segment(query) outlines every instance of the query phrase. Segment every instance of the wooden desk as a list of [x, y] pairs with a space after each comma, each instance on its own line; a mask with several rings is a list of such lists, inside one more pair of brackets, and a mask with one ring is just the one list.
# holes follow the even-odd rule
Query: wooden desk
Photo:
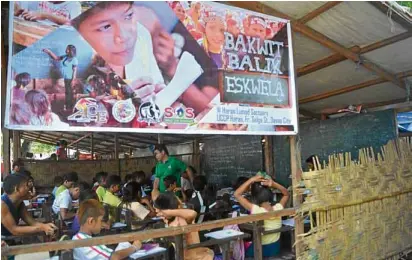
[[53, 31], [58, 28], [58, 26], [48, 25], [37, 22], [27, 21], [21, 18], [14, 18], [13, 23], [13, 42], [20, 45], [26, 46], [26, 47], [31, 45]]

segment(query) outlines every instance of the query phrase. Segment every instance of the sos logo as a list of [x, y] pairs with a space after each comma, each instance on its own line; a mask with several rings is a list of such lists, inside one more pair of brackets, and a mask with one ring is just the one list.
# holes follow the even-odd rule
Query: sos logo
[[175, 109], [176, 108], [171, 107], [167, 107], [166, 109], [165, 107], [165, 112], [164, 116], [167, 118], [183, 118], [192, 119], [195, 117], [194, 110], [193, 108], [184, 108], [180, 107]]

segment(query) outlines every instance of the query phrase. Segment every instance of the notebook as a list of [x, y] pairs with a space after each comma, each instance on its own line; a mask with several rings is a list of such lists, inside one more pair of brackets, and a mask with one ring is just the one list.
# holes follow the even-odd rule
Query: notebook
[[221, 230], [205, 234], [204, 236], [208, 238], [218, 239], [222, 239], [231, 237], [236, 236], [242, 235], [245, 233], [236, 230], [228, 229], [224, 229], [226, 230]]

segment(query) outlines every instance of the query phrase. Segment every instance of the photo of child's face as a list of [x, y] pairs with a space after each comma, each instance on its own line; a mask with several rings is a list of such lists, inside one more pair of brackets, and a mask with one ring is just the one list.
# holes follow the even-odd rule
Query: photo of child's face
[[183, 22], [185, 18], [185, 12], [183, 8], [180, 4], [177, 4], [175, 8], [174, 9], [175, 12], [177, 17], [178, 17], [179, 20]]
[[212, 20], [214, 21], [209, 21], [206, 25], [205, 29], [206, 37], [210, 47], [213, 48], [220, 48], [223, 46], [224, 42], [224, 36], [225, 28], [223, 22], [219, 20]]
[[254, 37], [260, 38], [261, 39], [265, 39], [266, 35], [266, 28], [263, 26], [259, 24], [251, 24], [249, 27], [249, 36]]
[[102, 57], [106, 62], [112, 65], [124, 66], [132, 61], [137, 37], [137, 23], [134, 6], [129, 4], [118, 2], [119, 4], [113, 4], [101, 11], [93, 13], [82, 22], [79, 27], [79, 32]]

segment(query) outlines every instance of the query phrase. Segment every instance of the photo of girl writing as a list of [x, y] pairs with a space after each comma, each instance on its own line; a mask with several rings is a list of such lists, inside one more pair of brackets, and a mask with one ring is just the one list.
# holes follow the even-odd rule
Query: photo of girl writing
[[73, 90], [77, 72], [78, 61], [76, 57], [76, 47], [73, 45], [67, 45], [65, 55], [58, 56], [49, 49], [43, 49], [43, 52], [49, 55], [54, 61], [57, 61], [61, 64], [60, 69], [61, 75], [64, 80], [65, 92], [65, 102], [64, 111], [72, 110], [74, 105], [73, 98]]

